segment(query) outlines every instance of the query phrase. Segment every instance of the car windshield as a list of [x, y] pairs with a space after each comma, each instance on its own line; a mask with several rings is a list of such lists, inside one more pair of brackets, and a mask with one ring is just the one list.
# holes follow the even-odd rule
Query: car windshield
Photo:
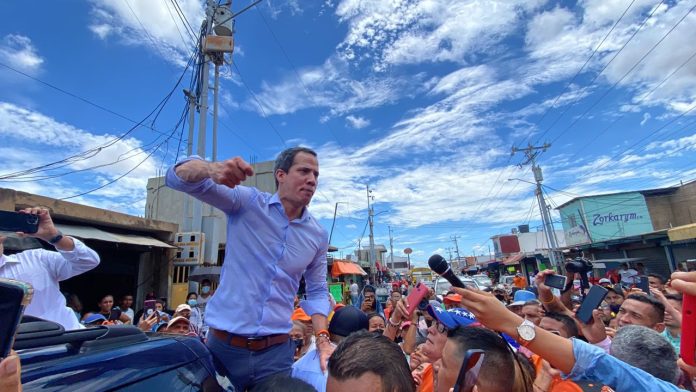
[[[442, 278], [437, 281], [436, 294], [444, 295], [451, 289], [452, 285], [446, 279]], [[462, 282], [467, 288], [478, 288], [476, 284], [472, 279], [459, 276], [459, 278]]]
[[492, 283], [491, 279], [485, 276], [473, 276], [473, 279], [480, 285], [486, 286], [490, 286], [493, 284]]

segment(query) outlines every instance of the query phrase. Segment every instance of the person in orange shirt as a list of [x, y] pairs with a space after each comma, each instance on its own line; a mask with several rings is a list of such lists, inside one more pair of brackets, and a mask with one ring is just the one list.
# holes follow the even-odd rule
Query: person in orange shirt
[[527, 286], [527, 280], [518, 272], [513, 279], [513, 285], [518, 288], [521, 289], [525, 289]]

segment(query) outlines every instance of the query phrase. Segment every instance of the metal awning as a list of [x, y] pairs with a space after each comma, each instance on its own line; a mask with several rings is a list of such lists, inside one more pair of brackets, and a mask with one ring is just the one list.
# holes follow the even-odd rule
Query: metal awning
[[89, 239], [109, 242], [130, 244], [142, 246], [166, 248], [176, 248], [176, 247], [151, 237], [138, 235], [112, 233], [103, 230], [88, 226], [67, 225], [61, 224], [55, 224], [55, 227], [63, 233], [63, 234], [73, 236], [82, 239]]
[[671, 241], [680, 241], [692, 239], [696, 238], [696, 224], [689, 224], [686, 225], [675, 227], [668, 230], [668, 236]]
[[503, 264], [507, 266], [520, 264], [519, 263], [520, 261], [526, 257], [523, 253], [519, 253], [517, 254], [512, 256], [504, 260], [503, 259]]

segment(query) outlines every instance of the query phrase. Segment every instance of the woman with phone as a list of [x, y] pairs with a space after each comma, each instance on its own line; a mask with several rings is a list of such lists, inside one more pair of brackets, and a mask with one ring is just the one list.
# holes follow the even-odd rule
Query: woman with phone
[[123, 312], [117, 308], [113, 308], [114, 300], [112, 295], [108, 294], [100, 299], [98, 305], [100, 309], [98, 313], [104, 316], [107, 321], [117, 321], [126, 324], [130, 322], [130, 318]]

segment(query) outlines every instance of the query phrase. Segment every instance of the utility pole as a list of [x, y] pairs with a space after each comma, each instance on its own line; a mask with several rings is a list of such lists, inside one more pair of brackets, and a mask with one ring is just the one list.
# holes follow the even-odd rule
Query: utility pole
[[[209, 87], [209, 70], [211, 61], [215, 66], [215, 74], [212, 121], [213, 119], [212, 161], [217, 160], [217, 126], [219, 86], [219, 67], [225, 64], [225, 54], [232, 54], [234, 46], [234, 32], [231, 8], [232, 1], [221, 4], [213, 0], [206, 0], [206, 18], [202, 22], [202, 32], [198, 48], [198, 57], [203, 59], [198, 77], [201, 81], [199, 91], [190, 91], [184, 90], [189, 106], [189, 139], [187, 145], [187, 151], [188, 155], [193, 155], [194, 129], [196, 108], [199, 116], [196, 154], [202, 158], [206, 159], [206, 141]], [[216, 214], [212, 206], [204, 206], [199, 200], [191, 200], [189, 196], [185, 201], [183, 230], [191, 232], [200, 232], [204, 234], [205, 244], [199, 262], [216, 265], [218, 260], [220, 237], [218, 228], [223, 224], [222, 217]]]
[[450, 247], [448, 247], [446, 248], [449, 256], [449, 262], [451, 263], [453, 259], [452, 256], [452, 248]]
[[524, 152], [527, 159], [519, 165], [521, 166], [531, 164], [535, 179], [536, 187], [535, 192], [541, 213], [547, 241], [549, 248], [549, 256], [553, 269], [559, 270], [560, 259], [558, 253], [558, 247], [556, 239], [554, 226], [543, 194], [542, 185], [543, 180], [542, 169], [536, 163], [536, 158], [540, 152], [545, 151], [552, 146], [547, 143], [541, 146], [533, 146], [530, 144], [525, 148], [520, 149], [515, 147], [512, 148], [512, 155], [518, 152]]
[[457, 257], [457, 260], [459, 263], [460, 259], [460, 255], [458, 247], [458, 238], [461, 238], [461, 236], [454, 235], [450, 238], [454, 241], [455, 247], [455, 253]]
[[371, 275], [371, 280], [372, 284], [376, 284], [376, 258], [375, 249], [373, 228], [374, 210], [370, 200], [375, 198], [371, 195], [372, 191], [367, 184], [366, 186], [368, 209], [368, 217], [370, 233], [369, 234], [369, 242], [370, 246], [369, 255], [369, 259]]
[[392, 231], [391, 226], [388, 226], [389, 233], [390, 247], [390, 267], [393, 273], [394, 266], [393, 253], [393, 242]]

